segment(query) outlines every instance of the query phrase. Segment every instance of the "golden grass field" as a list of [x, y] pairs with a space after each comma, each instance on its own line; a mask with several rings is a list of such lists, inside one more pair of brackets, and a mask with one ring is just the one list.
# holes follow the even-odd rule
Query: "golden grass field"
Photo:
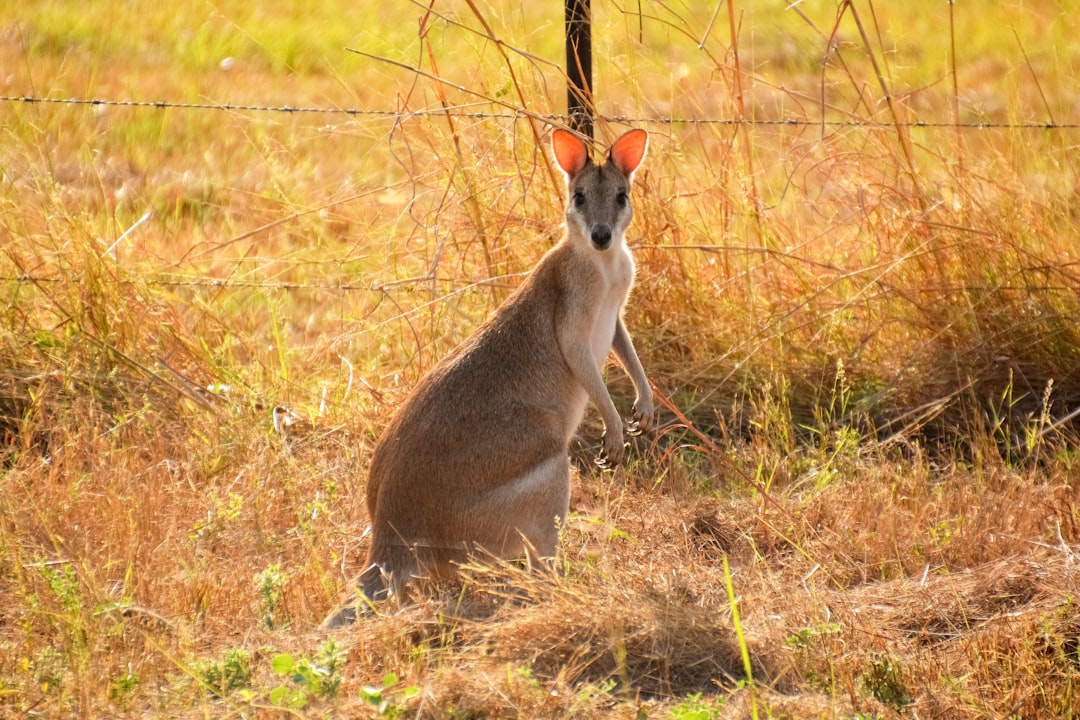
[[[1068, 414], [1080, 405], [1080, 154], [1080, 20], [1065, 2], [967, 2], [637, 3], [594, 0], [595, 88], [602, 147], [631, 124], [651, 131], [650, 152], [636, 180], [630, 239], [639, 269], [626, 320], [662, 405], [658, 432], [633, 440], [629, 463], [611, 474], [593, 468], [602, 428], [591, 410], [573, 450], [578, 473], [556, 577], [537, 577], [514, 565], [465, 567], [462, 580], [327, 636], [316, 628], [363, 563], [365, 469], [380, 430], [420, 376], [493, 311], [561, 232], [563, 184], [545, 148], [550, 127], [565, 111], [561, 4], [457, 0], [441, 2], [110, 3], [40, 0], [0, 8], [0, 518], [0, 717], [299, 718], [1076, 718], [1080, 713], [1080, 433]], [[630, 383], [614, 367], [608, 375], [616, 402], [629, 413]], [[24, 102], [23, 97], [108, 103]], [[292, 425], [272, 421], [287, 406]]]

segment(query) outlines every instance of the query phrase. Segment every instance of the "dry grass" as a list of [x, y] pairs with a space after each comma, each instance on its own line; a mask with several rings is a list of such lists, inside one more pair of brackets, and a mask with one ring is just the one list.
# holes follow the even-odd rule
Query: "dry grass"
[[[433, 589], [329, 639], [314, 629], [361, 562], [365, 470], [375, 438], [415, 379], [484, 319], [560, 232], [560, 192], [537, 137], [539, 121], [442, 115], [443, 105], [493, 113], [526, 97], [534, 114], [562, 112], [558, 7], [448, 2], [427, 6], [350, 3], [264, 7], [232, 2], [197, 8], [26, 3], [0, 12], [0, 94], [426, 111], [418, 115], [320, 115], [2, 102], [0, 106], [0, 454], [0, 716], [299, 717], [1074, 718], [1080, 667], [1077, 555], [1080, 540], [1080, 470], [1074, 421], [1055, 422], [1080, 404], [1076, 195], [1077, 20], [1051, 1], [952, 11], [866, 3], [767, 9], [736, 3], [734, 13], [601, 3], [596, 7], [599, 111], [641, 118], [653, 141], [637, 186], [633, 238], [640, 278], [627, 319], [664, 406], [660, 433], [634, 441], [631, 464], [612, 475], [591, 467], [600, 429], [591, 415], [573, 452], [579, 471], [558, 575], [544, 578], [512, 565], [466, 567], [460, 584]], [[662, 123], [663, 116], [801, 121], [793, 124]], [[346, 51], [344, 45], [421, 69], [464, 91]], [[275, 428], [274, 410], [286, 405], [300, 421]], [[956, 120], [994, 128], [912, 127]], [[1000, 126], [1050, 122], [1070, 126], [1048, 130]], [[612, 386], [624, 400], [631, 388], [612, 372]]]

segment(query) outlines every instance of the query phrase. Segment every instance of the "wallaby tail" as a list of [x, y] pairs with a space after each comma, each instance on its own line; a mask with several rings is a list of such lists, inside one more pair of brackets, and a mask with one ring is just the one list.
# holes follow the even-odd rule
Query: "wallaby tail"
[[377, 564], [372, 564], [357, 577], [356, 586], [328, 617], [321, 623], [320, 628], [324, 630], [330, 630], [354, 623], [362, 616], [370, 616], [374, 611], [374, 604], [383, 600], [388, 596], [388, 589], [381, 569]]

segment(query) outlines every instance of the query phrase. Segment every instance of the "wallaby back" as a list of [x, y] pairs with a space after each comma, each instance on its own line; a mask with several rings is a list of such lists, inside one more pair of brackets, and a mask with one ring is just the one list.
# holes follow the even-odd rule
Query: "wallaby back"
[[[620, 315], [633, 281], [634, 266], [624, 238], [632, 213], [628, 197], [632, 175], [646, 152], [647, 133], [631, 130], [613, 145], [606, 165], [593, 165], [583, 143], [567, 131], [556, 130], [552, 138], [553, 153], [568, 179], [567, 236], [544, 256], [516, 292], [468, 339], [455, 349], [422, 379], [387, 427], [374, 450], [367, 488], [367, 506], [372, 525], [367, 568], [359, 579], [360, 590], [370, 601], [401, 590], [416, 577], [447, 577], [469, 554], [479, 551], [504, 558], [527, 554], [539, 560], [555, 557], [559, 527], [568, 512], [569, 478], [568, 443], [579, 425], [589, 398], [598, 406], [605, 421], [604, 463], [618, 463], [623, 452], [623, 424], [603, 383], [601, 372], [612, 348], [634, 382], [637, 393], [633, 426], [649, 427], [653, 413], [651, 391]], [[358, 601], [354, 598], [327, 619], [325, 626], [335, 626], [355, 619]]]

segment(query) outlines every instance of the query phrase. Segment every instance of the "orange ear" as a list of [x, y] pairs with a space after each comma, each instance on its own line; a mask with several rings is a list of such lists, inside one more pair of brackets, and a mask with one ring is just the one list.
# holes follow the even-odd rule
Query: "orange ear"
[[562, 129], [557, 129], [552, 132], [551, 140], [553, 152], [559, 165], [566, 175], [571, 179], [581, 171], [589, 161], [588, 152], [583, 142], [570, 132]]
[[645, 156], [648, 144], [648, 133], [641, 129], [633, 129], [622, 135], [612, 146], [609, 152], [610, 161], [625, 175], [630, 178]]

